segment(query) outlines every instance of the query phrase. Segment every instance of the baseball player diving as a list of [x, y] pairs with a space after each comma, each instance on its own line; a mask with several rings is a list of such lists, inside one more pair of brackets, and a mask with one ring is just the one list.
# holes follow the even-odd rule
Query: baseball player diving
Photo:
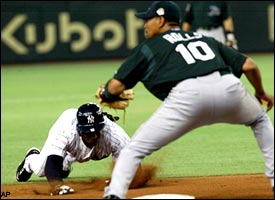
[[[268, 115], [261, 105], [260, 100], [267, 100], [267, 111], [273, 107], [274, 101], [271, 95], [267, 93], [263, 87], [261, 73], [256, 63], [250, 58], [212, 38], [204, 36], [195, 32], [185, 32], [181, 30], [181, 12], [179, 6], [173, 1], [156, 1], [144, 12], [138, 12], [135, 16], [145, 20], [144, 33], [146, 40], [136, 47], [122, 64], [112, 78], [105, 83], [100, 92], [101, 102], [112, 102], [119, 101], [119, 96], [124, 90], [133, 88], [138, 82], [142, 82], [147, 89], [156, 97], [163, 101], [159, 108], [137, 130], [127, 145], [121, 151], [113, 170], [110, 184], [105, 189], [103, 199], [122, 199], [126, 197], [129, 185], [135, 173], [140, 162], [147, 156], [196, 128], [217, 123], [224, 123], [244, 125], [252, 129], [265, 163], [265, 174], [270, 180], [274, 189], [274, 127]], [[255, 95], [250, 94], [239, 78], [244, 74], [255, 90]]]
[[96, 104], [92, 103], [87, 103], [82, 105], [77, 109], [71, 108], [64, 111], [50, 129], [47, 139], [41, 151], [37, 148], [33, 147], [28, 150], [23, 161], [19, 165], [16, 172], [16, 180], [20, 182], [24, 182], [28, 181], [33, 173], [40, 177], [46, 177], [51, 187], [51, 195], [61, 195], [75, 192], [73, 188], [64, 184], [63, 178], [67, 178], [72, 169], [71, 167], [73, 162], [86, 162], [92, 160], [100, 160], [106, 158], [111, 154], [113, 162], [114, 160], [115, 162], [121, 150], [131, 140], [124, 130], [117, 124], [115, 122], [118, 118], [106, 113], [102, 112], [101, 108]]

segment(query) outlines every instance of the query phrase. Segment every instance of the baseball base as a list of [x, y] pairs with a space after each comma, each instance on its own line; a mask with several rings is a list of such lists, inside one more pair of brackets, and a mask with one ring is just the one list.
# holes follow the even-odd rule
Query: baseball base
[[133, 198], [131, 199], [195, 199], [195, 197], [193, 196], [188, 195], [176, 194], [153, 194], [151, 195], [146, 195]]

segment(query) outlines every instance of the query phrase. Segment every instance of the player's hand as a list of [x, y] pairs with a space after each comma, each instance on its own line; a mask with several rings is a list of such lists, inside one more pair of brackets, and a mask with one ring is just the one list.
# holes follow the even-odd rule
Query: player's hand
[[274, 96], [267, 93], [265, 93], [261, 95], [257, 94], [255, 94], [256, 97], [260, 102], [263, 106], [266, 106], [266, 110], [267, 112], [272, 109], [272, 108], [274, 105]]
[[233, 32], [226, 32], [226, 45], [235, 49], [238, 50], [237, 40]]
[[131, 89], [124, 90], [116, 99], [108, 100], [104, 94], [104, 85], [102, 85], [97, 89], [95, 97], [97, 98], [101, 106], [104, 106], [109, 107], [115, 109], [127, 109], [125, 108], [129, 106], [129, 100], [133, 100], [134, 98], [134, 91]]
[[74, 193], [74, 189], [69, 186], [65, 185], [58, 184], [60, 185], [56, 185], [52, 190], [50, 194], [51, 196], [56, 195], [61, 195], [70, 194]]

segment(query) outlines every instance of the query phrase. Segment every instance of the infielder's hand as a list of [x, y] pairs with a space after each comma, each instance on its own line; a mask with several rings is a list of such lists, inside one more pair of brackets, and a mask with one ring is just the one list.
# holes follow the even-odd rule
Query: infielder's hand
[[56, 185], [53, 189], [50, 194], [51, 196], [56, 195], [62, 195], [74, 193], [74, 189], [69, 186], [65, 185], [63, 185], [59, 184], [61, 185]]
[[125, 90], [118, 96], [117, 100], [112, 101], [108, 102], [104, 100], [102, 96], [104, 89], [104, 85], [102, 85], [97, 89], [95, 97], [97, 98], [101, 106], [104, 106], [109, 107], [115, 109], [124, 109], [129, 106], [129, 100], [133, 100], [134, 98], [134, 91], [131, 89]]
[[270, 95], [266, 93], [265, 93], [262, 95], [255, 94], [256, 98], [259, 100], [262, 105], [267, 107], [267, 113], [274, 105], [274, 96], [272, 95]]

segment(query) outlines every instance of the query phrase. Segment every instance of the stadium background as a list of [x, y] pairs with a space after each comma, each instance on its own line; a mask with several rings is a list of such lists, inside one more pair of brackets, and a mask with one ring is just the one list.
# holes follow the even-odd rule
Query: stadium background
[[[112, 58], [123, 58], [127, 56], [130, 50], [143, 40], [143, 21], [134, 16], [135, 11], [141, 11], [147, 8], [151, 1], [73, 1], [59, 1], [55, 2], [45, 1], [1, 1], [1, 64], [7, 64], [29, 62], [74, 60], [109, 59]], [[239, 43], [239, 50], [243, 52], [274, 52], [274, 3], [271, 1], [228, 1], [232, 11], [232, 15], [235, 26], [235, 33]], [[177, 1], [183, 11], [187, 1]]]
[[[25, 152], [29, 147], [34, 145], [41, 149], [49, 129], [59, 114], [68, 107], [75, 107], [88, 100], [95, 100], [93, 94], [99, 85], [110, 77], [122, 61], [137, 44], [143, 40], [142, 22], [134, 17], [135, 10], [143, 10], [151, 1], [144, 2], [134, 1], [59, 1], [55, 2], [39, 1], [1, 1], [1, 191], [5, 193], [10, 192], [10, 198], [47, 198], [47, 195], [34, 195], [32, 190], [36, 183], [45, 183], [46, 179], [32, 176], [31, 181], [27, 183], [16, 183], [14, 175], [17, 166]], [[245, 127], [219, 125], [207, 127], [186, 136], [148, 158], [148, 163], [157, 163], [161, 168], [157, 175], [158, 178], [180, 177], [207, 177], [204, 181], [184, 179], [162, 180], [157, 179], [149, 184], [155, 191], [173, 191], [177, 193], [185, 192], [203, 198], [274, 198], [274, 194], [269, 189], [269, 183], [263, 174], [263, 162], [255, 140], [250, 130]], [[263, 73], [264, 84], [269, 92], [274, 91], [274, 4], [270, 1], [229, 1], [232, 9], [236, 35], [239, 41], [240, 51], [248, 54], [258, 63]], [[74, 183], [78, 193], [67, 198], [82, 198], [101, 197], [102, 189], [84, 185], [80, 180], [98, 177], [103, 178], [110, 175], [109, 167], [110, 157], [105, 160], [81, 164], [77, 163], [68, 181], [79, 181]], [[131, 135], [142, 122], [147, 119], [158, 106], [160, 102], [147, 92], [143, 85], [139, 84], [135, 87], [136, 99], [130, 105], [126, 113], [126, 123], [117, 122]], [[252, 174], [257, 176], [245, 176], [246, 182], [242, 182], [243, 178], [231, 176], [231, 182], [221, 182], [227, 178], [220, 175], [231, 175]], [[131, 197], [142, 194], [144, 190], [130, 191]], [[123, 118], [123, 114], [119, 111], [107, 110]], [[274, 108], [268, 113], [274, 123]], [[179, 1], [180, 7], [184, 8], [186, 1]], [[172, 188], [176, 183], [180, 183], [180, 189]], [[194, 187], [188, 192], [189, 185]], [[13, 188], [14, 182], [19, 187]], [[247, 80], [242, 80], [249, 86]], [[150, 194], [149, 188], [145, 188]]]

